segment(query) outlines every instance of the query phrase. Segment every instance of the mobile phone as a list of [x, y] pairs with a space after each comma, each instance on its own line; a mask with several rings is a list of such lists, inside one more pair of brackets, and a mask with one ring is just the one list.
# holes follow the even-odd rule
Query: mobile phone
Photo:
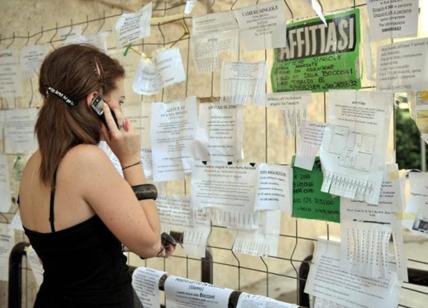
[[[92, 100], [91, 105], [91, 107], [99, 117], [108, 129], [108, 127], [107, 122], [105, 117], [103, 108], [104, 100], [102, 96], [97, 96]], [[111, 113], [116, 126], [117, 127], [119, 127], [117, 119], [114, 112], [112, 111]]]
[[170, 245], [175, 247], [177, 244], [177, 243], [176, 239], [169, 234], [165, 232], [164, 231], [161, 235], [161, 242], [164, 247], [170, 246]]

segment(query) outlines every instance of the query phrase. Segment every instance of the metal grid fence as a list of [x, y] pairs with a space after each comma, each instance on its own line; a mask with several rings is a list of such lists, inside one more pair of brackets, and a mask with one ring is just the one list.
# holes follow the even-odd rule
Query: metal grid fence
[[[304, 232], [311, 229], [314, 222], [284, 217], [282, 223], [285, 226], [280, 234], [280, 256], [253, 257], [236, 254], [232, 251], [233, 238], [225, 227], [212, 225], [208, 249], [209, 253], [205, 259], [194, 258], [186, 256], [181, 249], [177, 249], [176, 254], [168, 259], [144, 260], [143, 265], [164, 270], [171, 274], [184, 276], [192, 279], [208, 281], [218, 285], [265, 295], [296, 303], [302, 302], [297, 291], [300, 283], [305, 282], [305, 277], [299, 276], [299, 269], [302, 264], [311, 264], [306, 257], [311, 255], [318, 234], [328, 239], [334, 234], [338, 234], [338, 227], [335, 223], [318, 222], [316, 232]], [[148, 39], [131, 45], [127, 52], [138, 56], [143, 52], [147, 53], [156, 48], [177, 46], [183, 50], [184, 63], [188, 78], [182, 87], [174, 90], [185, 96], [194, 95], [190, 81], [192, 77], [190, 58], [190, 38], [191, 16], [181, 16], [174, 19], [152, 25], [155, 39]], [[92, 24], [99, 32], [123, 13], [122, 9], [107, 15], [105, 10], [102, 17], [91, 18], [87, 14], [85, 20], [76, 22], [71, 19], [69, 24], [63, 25], [56, 24], [52, 29], [41, 26], [40, 31], [23, 35], [15, 32], [9, 36], [0, 36], [0, 48], [17, 48], [32, 44], [49, 44], [54, 48], [68, 37], [57, 38], [60, 29], [69, 29], [69, 35], [75, 26], [83, 26], [83, 34]], [[264, 152], [256, 159], [271, 163], [270, 155], [275, 157], [275, 139], [273, 142], [269, 135], [272, 130], [272, 125], [277, 125], [277, 117], [264, 107], [264, 111], [255, 122], [262, 125], [259, 129], [260, 135], [257, 139], [263, 146]], [[23, 265], [25, 273], [23, 281], [24, 297], [23, 307], [31, 307], [36, 290], [27, 265]], [[401, 307], [418, 307], [405, 305], [407, 297], [420, 297], [420, 304], [428, 300], [428, 290], [405, 282], [402, 288], [405, 293]], [[169, 16], [171, 12], [183, 10], [183, 2], [169, 4], [165, 1], [154, 6], [153, 12], [156, 17]], [[205, 90], [209, 92], [198, 96], [201, 101], [210, 100], [215, 97], [218, 76], [214, 72], [206, 80]], [[325, 93], [315, 94], [321, 116], [318, 120], [326, 120], [327, 101]], [[33, 81], [31, 81], [30, 97], [27, 103], [15, 102], [15, 106], [32, 107], [36, 105]], [[428, 269], [428, 257], [424, 260], [409, 258], [409, 267]], [[285, 1], [290, 19], [294, 19], [296, 15], [294, 8], [296, 0]], [[9, 223], [17, 208], [15, 204], [9, 213], [0, 213], [3, 223]], [[180, 194], [188, 194], [189, 179], [177, 184]], [[167, 28], [172, 26], [182, 28], [178, 37], [171, 37], [171, 31]], [[347, 8], [364, 8], [366, 4], [352, 0]], [[137, 265], [143, 263], [137, 257], [131, 254], [129, 258], [130, 265]], [[285, 145], [295, 153], [296, 140], [287, 140]], [[171, 96], [163, 89], [159, 97], [154, 98], [162, 101]], [[267, 61], [271, 58], [269, 51], [265, 50], [259, 57]], [[214, 12], [215, 0], [207, 5], [207, 12]], [[230, 4], [230, 9], [236, 8], [239, 4], [237, 0]], [[362, 88], [375, 88], [370, 83]], [[109, 51], [117, 51], [117, 47], [109, 47]], [[280, 163], [289, 163], [290, 154], [286, 160]], [[7, 108], [2, 100], [2, 109]], [[240, 55], [246, 56], [244, 52], [240, 51]], [[140, 98], [144, 102], [148, 99]], [[174, 31], [175, 35], [180, 31]]]

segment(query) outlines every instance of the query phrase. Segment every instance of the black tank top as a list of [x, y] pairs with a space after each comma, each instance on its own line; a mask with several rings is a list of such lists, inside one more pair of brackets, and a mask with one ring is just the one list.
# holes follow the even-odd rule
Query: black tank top
[[55, 232], [54, 223], [54, 207], [55, 187], [51, 191], [50, 212], [51, 233], [42, 233], [30, 230], [24, 227], [25, 232], [32, 246], [42, 262], [44, 270], [43, 282], [37, 295], [35, 308], [107, 307], [128, 308], [138, 306], [135, 302], [134, 294], [131, 284], [131, 279], [125, 257], [122, 252], [122, 245], [104, 224], [97, 215], [83, 222], [63, 230]]

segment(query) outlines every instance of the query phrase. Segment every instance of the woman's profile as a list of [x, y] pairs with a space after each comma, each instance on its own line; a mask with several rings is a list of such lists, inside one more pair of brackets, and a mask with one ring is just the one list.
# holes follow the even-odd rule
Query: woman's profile
[[[127, 119], [123, 117], [120, 107], [124, 100], [124, 83], [125, 71], [119, 63], [94, 47], [86, 45], [67, 45], [51, 52], [42, 63], [39, 79], [39, 91], [44, 100], [35, 127], [39, 148], [30, 158], [23, 171], [19, 195], [20, 212], [25, 232], [44, 266], [44, 279], [36, 298], [35, 307], [140, 307], [133, 292], [125, 256], [122, 251], [122, 244], [141, 257], [165, 256], [172, 253], [173, 247], [163, 247], [160, 238], [160, 225], [155, 201], [150, 199], [138, 200], [134, 188], [144, 188], [145, 180], [140, 158], [140, 138]], [[120, 161], [123, 171], [123, 178], [116, 170], [106, 155], [98, 146], [101, 139], [105, 140]], [[106, 124], [91, 106], [100, 100]], [[117, 125], [112, 114], [117, 118]]]

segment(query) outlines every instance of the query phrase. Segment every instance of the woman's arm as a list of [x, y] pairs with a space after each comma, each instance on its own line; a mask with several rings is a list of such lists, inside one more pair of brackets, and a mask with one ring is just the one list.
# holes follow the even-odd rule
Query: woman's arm
[[94, 145], [79, 145], [73, 154], [74, 169], [76, 172], [76, 179], [81, 187], [82, 197], [92, 208], [105, 224], [119, 240], [133, 252], [144, 258], [156, 256], [161, 249], [161, 244], [159, 230], [159, 219], [154, 201], [138, 201], [130, 185], [140, 184], [144, 183], [144, 178], [141, 167], [135, 168], [128, 168], [136, 170], [126, 170], [125, 176], [129, 183], [120, 176], [106, 155], [101, 149]]
[[[160, 234], [160, 222], [159, 217], [156, 206], [156, 202], [153, 200], [141, 200], [140, 203], [148, 219], [148, 221], [152, 229], [155, 233]], [[123, 171], [125, 179], [131, 186], [135, 185], [144, 184], [145, 182], [143, 167], [140, 163], [138, 165], [128, 168]]]

